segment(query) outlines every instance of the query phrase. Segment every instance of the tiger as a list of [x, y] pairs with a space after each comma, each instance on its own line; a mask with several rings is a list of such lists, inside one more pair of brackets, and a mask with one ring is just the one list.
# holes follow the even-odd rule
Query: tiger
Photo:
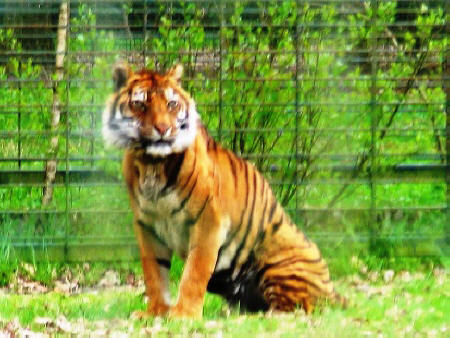
[[[133, 313], [139, 318], [158, 316], [198, 318], [202, 317], [205, 292], [221, 295], [230, 304], [246, 312], [271, 311], [292, 311], [301, 307], [307, 314], [311, 313], [319, 299], [335, 301], [339, 298], [330, 279], [328, 267], [318, 248], [291, 220], [275, 197], [269, 184], [255, 166], [225, 148], [213, 139], [200, 119], [194, 100], [182, 87], [183, 65], [177, 64], [165, 72], [145, 69], [134, 72], [128, 64], [120, 63], [113, 70], [114, 93], [107, 100], [102, 119], [102, 135], [107, 144], [124, 149], [123, 173], [134, 217], [133, 226], [138, 243], [148, 301], [146, 310]], [[177, 254], [184, 262], [177, 300], [172, 305], [168, 287], [172, 254]]]

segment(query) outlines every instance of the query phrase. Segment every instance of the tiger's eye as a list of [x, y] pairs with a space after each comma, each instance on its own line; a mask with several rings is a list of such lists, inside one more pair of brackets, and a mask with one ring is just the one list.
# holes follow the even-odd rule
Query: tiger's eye
[[168, 102], [167, 105], [169, 109], [174, 109], [178, 106], [178, 102], [173, 100], [172, 100]]
[[139, 112], [144, 112], [146, 108], [145, 103], [142, 101], [131, 101], [131, 107], [134, 111]]

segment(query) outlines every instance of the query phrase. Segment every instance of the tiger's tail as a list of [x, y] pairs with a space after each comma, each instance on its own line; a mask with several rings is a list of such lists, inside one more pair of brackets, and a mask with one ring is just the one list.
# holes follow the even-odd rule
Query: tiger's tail
[[312, 312], [317, 301], [323, 299], [328, 299], [333, 302], [341, 298], [334, 291], [333, 285], [330, 280], [327, 265], [321, 257], [314, 243], [308, 242], [301, 248], [295, 247], [280, 251], [271, 258], [270, 262], [266, 262], [260, 286], [265, 299], [271, 309], [279, 311], [291, 311], [300, 306], [308, 313]]

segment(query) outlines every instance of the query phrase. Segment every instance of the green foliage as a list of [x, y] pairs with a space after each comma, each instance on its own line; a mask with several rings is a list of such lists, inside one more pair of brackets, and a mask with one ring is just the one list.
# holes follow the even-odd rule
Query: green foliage
[[[58, 169], [99, 169], [120, 180], [120, 152], [105, 148], [100, 136], [102, 106], [111, 88], [109, 79], [112, 63], [128, 58], [139, 67], [143, 65], [163, 70], [178, 62], [185, 66], [186, 74], [183, 84], [196, 100], [200, 115], [213, 134], [226, 146], [255, 163], [270, 181], [276, 194], [296, 222], [318, 241], [325, 232], [329, 236], [338, 233], [357, 240], [359, 236], [372, 236], [366, 253], [388, 261], [404, 243], [395, 239], [415, 232], [434, 239], [444, 235], [445, 215], [439, 211], [419, 212], [412, 210], [389, 211], [397, 208], [432, 207], [445, 205], [445, 184], [420, 180], [392, 182], [382, 168], [398, 164], [421, 163], [426, 164], [443, 163], [445, 138], [438, 131], [445, 126], [444, 89], [429, 84], [442, 78], [442, 67], [438, 66], [443, 60], [448, 37], [442, 37], [437, 29], [445, 23], [446, 17], [442, 7], [421, 4], [411, 17], [415, 27], [399, 27], [400, 5], [397, 1], [378, 2], [374, 9], [367, 3], [356, 4], [349, 10], [333, 2], [319, 6], [303, 1], [176, 2], [169, 5], [162, 1], [149, 4], [152, 17], [143, 33], [131, 28], [142, 23], [138, 20], [127, 28], [127, 38], [96, 27], [99, 21], [94, 4], [85, 1], [73, 6], [63, 80], [57, 83], [52, 67], [44, 67], [22, 56], [23, 48], [13, 29], [0, 30], [1, 50], [17, 52], [0, 67], [0, 107], [11, 107], [11, 113], [0, 113], [0, 134], [5, 135], [0, 138], [2, 158], [42, 158], [47, 154], [51, 135], [58, 135]], [[0, 234], [11, 237], [129, 235], [131, 230], [126, 193], [121, 185], [59, 185], [55, 187], [53, 202], [45, 208], [61, 213], [53, 215], [2, 216], [2, 223], [11, 225], [0, 230]], [[41, 211], [41, 186], [0, 186], [0, 209], [18, 212]], [[43, 161], [0, 161], [0, 169], [44, 169]], [[127, 19], [141, 20], [141, 9], [131, 1], [117, 7]], [[55, 93], [60, 97], [62, 115], [59, 126], [51, 132], [51, 116]], [[354, 166], [357, 170], [346, 172], [332, 171], [335, 165]], [[375, 205], [379, 210], [373, 214], [364, 210], [354, 213], [341, 210], [367, 208]], [[370, 185], [369, 176], [374, 173], [387, 181]], [[416, 154], [435, 154], [437, 159], [417, 159]], [[331, 208], [333, 212], [320, 214], [313, 209]], [[313, 210], [299, 215], [296, 208]], [[120, 218], [109, 210], [124, 212]], [[332, 156], [343, 157], [337, 161]]]

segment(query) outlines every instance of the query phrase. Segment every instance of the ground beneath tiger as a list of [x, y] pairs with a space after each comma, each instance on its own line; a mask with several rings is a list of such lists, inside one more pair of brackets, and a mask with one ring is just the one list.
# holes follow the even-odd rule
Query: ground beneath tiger
[[[0, 289], [0, 337], [29, 336], [43, 337], [58, 334], [92, 335], [103, 336], [117, 335], [124, 336], [130, 335], [167, 334], [229, 336], [242, 335], [279, 335], [296, 336], [300, 334], [311, 336], [322, 336], [401, 335], [423, 334], [429, 336], [450, 336], [450, 300], [449, 272], [443, 269], [435, 269], [428, 272], [392, 271], [362, 271], [336, 280], [336, 287], [350, 302], [346, 309], [325, 305], [310, 316], [306, 316], [301, 309], [289, 314], [272, 313], [264, 314], [240, 314], [237, 309], [231, 309], [220, 298], [208, 295], [205, 301], [203, 320], [170, 320], [163, 318], [153, 318], [143, 321], [132, 318], [131, 313], [136, 310], [145, 308], [144, 289], [142, 280], [134, 275], [124, 278], [114, 271], [106, 271], [95, 285], [83, 286], [74, 279], [66, 278], [55, 280], [50, 287], [18, 275], [9, 286]], [[172, 285], [172, 292], [176, 293], [176, 285]]]

